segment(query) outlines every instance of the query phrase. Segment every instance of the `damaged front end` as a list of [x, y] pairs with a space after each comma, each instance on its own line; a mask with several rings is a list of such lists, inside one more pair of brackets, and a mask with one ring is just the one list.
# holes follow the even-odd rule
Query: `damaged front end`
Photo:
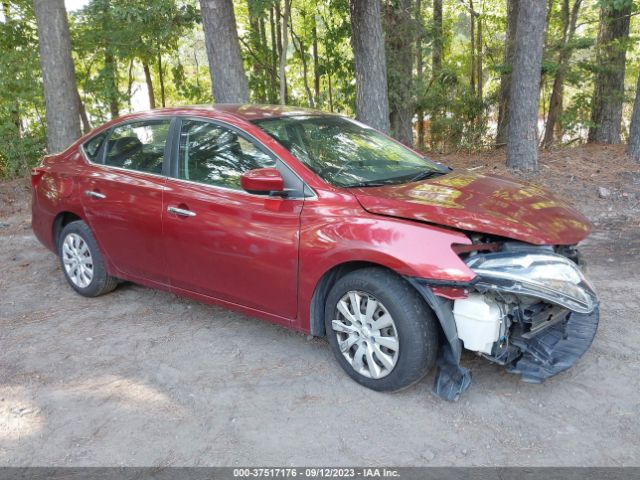
[[439, 318], [447, 339], [440, 358], [434, 391], [447, 400], [454, 400], [470, 386], [470, 372], [459, 365], [461, 345], [496, 363], [506, 366], [509, 372], [519, 374], [524, 382], [539, 383], [571, 367], [589, 347], [595, 335], [599, 319], [598, 298], [592, 286], [580, 269], [578, 251], [571, 247], [542, 247], [507, 241], [480, 244], [477, 249], [460, 254], [466, 264], [477, 276], [467, 285], [451, 285], [459, 294], [451, 301], [435, 295], [432, 290], [442, 287], [423, 280], [416, 284]]

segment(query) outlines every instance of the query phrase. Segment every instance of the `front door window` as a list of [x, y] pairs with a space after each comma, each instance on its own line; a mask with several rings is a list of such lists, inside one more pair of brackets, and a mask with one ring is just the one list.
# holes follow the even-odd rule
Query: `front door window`
[[240, 181], [240, 176], [245, 172], [252, 169], [267, 167], [274, 167], [276, 163], [274, 159], [248, 139], [231, 129], [212, 123], [194, 120], [185, 120], [182, 125], [179, 150], [179, 178], [186, 180], [228, 188], [241, 190]]

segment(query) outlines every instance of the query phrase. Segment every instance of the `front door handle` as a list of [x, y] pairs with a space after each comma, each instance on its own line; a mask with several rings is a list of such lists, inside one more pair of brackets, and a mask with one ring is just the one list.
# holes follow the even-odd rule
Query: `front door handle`
[[86, 196], [98, 199], [105, 199], [106, 197], [106, 195], [100, 193], [95, 191], [90, 190], [86, 190], [88, 191], [85, 191]]
[[195, 217], [196, 213], [190, 210], [180, 208], [172, 206], [171, 206], [167, 208], [167, 212], [173, 213], [179, 216], [188, 217]]

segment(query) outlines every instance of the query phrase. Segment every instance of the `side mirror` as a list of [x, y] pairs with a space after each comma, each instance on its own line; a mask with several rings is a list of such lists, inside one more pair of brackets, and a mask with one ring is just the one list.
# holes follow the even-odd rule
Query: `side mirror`
[[273, 192], [284, 192], [284, 179], [278, 170], [274, 168], [261, 168], [250, 170], [242, 174], [240, 179], [241, 187], [246, 191], [253, 194], [269, 194]]

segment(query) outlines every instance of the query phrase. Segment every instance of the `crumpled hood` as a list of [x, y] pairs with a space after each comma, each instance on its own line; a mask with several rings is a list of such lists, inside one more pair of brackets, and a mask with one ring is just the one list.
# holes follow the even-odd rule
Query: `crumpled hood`
[[451, 173], [433, 179], [406, 184], [351, 189], [364, 209], [372, 213], [444, 225], [464, 230], [501, 236], [534, 244], [568, 245], [578, 243], [590, 233], [591, 225], [583, 215], [545, 190], [532, 184], [489, 174]]

